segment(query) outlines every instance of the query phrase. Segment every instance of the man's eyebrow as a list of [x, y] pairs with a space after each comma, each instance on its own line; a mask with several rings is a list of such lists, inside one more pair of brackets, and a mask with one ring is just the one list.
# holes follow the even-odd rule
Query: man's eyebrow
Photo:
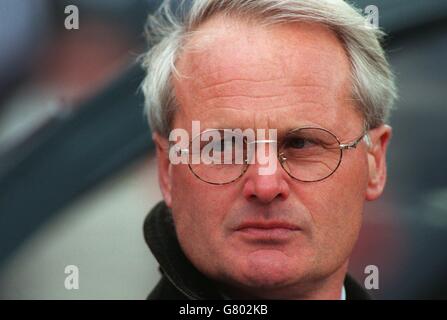
[[242, 132], [247, 129], [251, 129], [253, 128], [240, 126], [234, 125], [212, 125], [208, 126], [203, 126], [201, 129], [203, 130], [201, 131], [214, 129], [217, 130], [242, 130]]
[[220, 112], [211, 113], [206, 115], [205, 119], [202, 119], [201, 124], [201, 129], [207, 128], [222, 129], [229, 129], [248, 128], [252, 126], [253, 121], [251, 116], [246, 114], [245, 112], [237, 108], [228, 107], [224, 107], [219, 110]]
[[313, 127], [327, 129], [327, 126], [325, 126], [321, 124], [309, 121], [298, 121], [296, 122], [284, 125], [284, 126], [279, 130], [287, 133], [298, 128], [311, 127]]

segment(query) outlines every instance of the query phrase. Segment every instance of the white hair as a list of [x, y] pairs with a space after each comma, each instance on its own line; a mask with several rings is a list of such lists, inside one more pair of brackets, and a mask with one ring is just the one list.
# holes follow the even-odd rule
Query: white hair
[[199, 28], [201, 24], [211, 17], [220, 14], [254, 19], [266, 25], [297, 22], [311, 22], [323, 24], [335, 32], [343, 44], [351, 64], [352, 91], [353, 99], [358, 100], [358, 107], [368, 127], [374, 128], [387, 122], [397, 94], [393, 75], [380, 42], [383, 38], [384, 32], [369, 25], [360, 11], [342, 0], [199, 0], [181, 1], [176, 12], [172, 10], [173, 3], [169, 0], [164, 0], [157, 12], [148, 18], [147, 35], [150, 49], [143, 57], [143, 67], [147, 74], [141, 86], [145, 97], [145, 109], [152, 130], [168, 137], [176, 105], [171, 75], [176, 72], [175, 63], [183, 48], [189, 35]]

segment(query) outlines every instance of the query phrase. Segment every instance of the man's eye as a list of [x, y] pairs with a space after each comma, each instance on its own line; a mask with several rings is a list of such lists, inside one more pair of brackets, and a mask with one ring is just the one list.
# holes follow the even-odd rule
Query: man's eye
[[286, 145], [287, 148], [298, 149], [303, 149], [314, 145], [315, 144], [311, 141], [307, 139], [301, 138], [293, 138], [287, 140]]

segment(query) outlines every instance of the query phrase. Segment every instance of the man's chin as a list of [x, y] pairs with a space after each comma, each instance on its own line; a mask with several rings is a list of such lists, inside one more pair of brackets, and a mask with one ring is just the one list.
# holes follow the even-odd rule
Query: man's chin
[[302, 277], [301, 273], [302, 266], [296, 265], [296, 261], [294, 261], [288, 256], [281, 251], [277, 250], [264, 250], [266, 249], [252, 252], [245, 256], [240, 263], [236, 263], [233, 272], [235, 277], [240, 284], [249, 287], [270, 289], [279, 288], [294, 284]]

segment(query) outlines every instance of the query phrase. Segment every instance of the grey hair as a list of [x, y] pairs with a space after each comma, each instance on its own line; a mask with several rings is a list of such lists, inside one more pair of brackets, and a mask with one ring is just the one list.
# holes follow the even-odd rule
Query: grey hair
[[353, 86], [353, 99], [358, 101], [357, 105], [369, 129], [374, 128], [387, 122], [397, 94], [394, 78], [381, 43], [385, 34], [379, 28], [375, 28], [368, 24], [359, 10], [342, 0], [199, 0], [181, 1], [177, 11], [172, 11], [173, 3], [169, 0], [164, 0], [157, 12], [149, 16], [146, 31], [150, 49], [142, 58], [142, 65], [147, 74], [142, 84], [142, 88], [145, 98], [145, 110], [152, 130], [168, 138], [176, 106], [172, 77], [176, 72], [175, 64], [190, 34], [209, 18], [218, 14], [251, 18], [267, 25], [296, 22], [311, 22], [323, 24], [335, 32], [343, 44], [350, 61]]

